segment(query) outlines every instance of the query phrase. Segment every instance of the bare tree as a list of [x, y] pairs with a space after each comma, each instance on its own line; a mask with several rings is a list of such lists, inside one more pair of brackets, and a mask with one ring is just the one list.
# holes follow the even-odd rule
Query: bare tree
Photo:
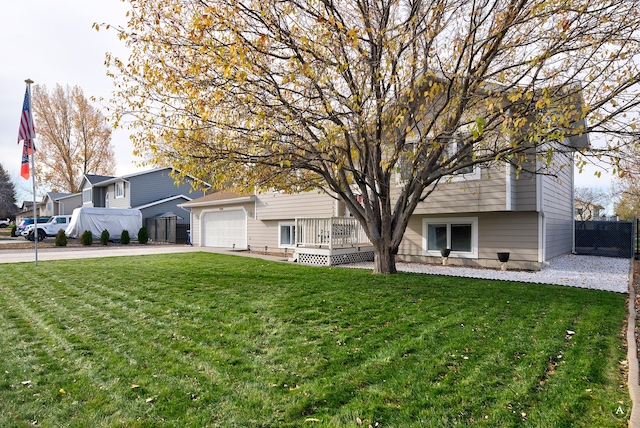
[[76, 193], [80, 191], [80, 184], [85, 173], [108, 175], [115, 173], [115, 161], [113, 148], [111, 144], [111, 130], [101, 112], [89, 104], [81, 89], [77, 86], [64, 88], [58, 84], [50, 94], [45, 85], [35, 85], [32, 97], [39, 144], [36, 159], [36, 172], [39, 182], [44, 182], [52, 189], [63, 192]]
[[581, 221], [596, 220], [601, 216], [613, 197], [610, 192], [604, 189], [595, 187], [576, 187], [574, 193], [575, 206], [577, 211], [577, 219]]

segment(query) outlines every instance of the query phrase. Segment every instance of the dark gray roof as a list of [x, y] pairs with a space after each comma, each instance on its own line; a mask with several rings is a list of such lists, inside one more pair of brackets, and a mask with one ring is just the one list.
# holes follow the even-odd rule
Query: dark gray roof
[[97, 175], [89, 174], [85, 174], [85, 177], [90, 184], [95, 184], [108, 180], [115, 178], [116, 177], [110, 176]]
[[56, 192], [48, 192], [47, 195], [48, 195], [50, 199], [55, 200], [72, 195], [73, 194], [68, 193]]

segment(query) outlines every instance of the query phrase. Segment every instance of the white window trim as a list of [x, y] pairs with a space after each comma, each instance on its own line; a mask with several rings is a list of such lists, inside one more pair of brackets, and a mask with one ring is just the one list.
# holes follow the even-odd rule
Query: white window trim
[[[115, 183], [114, 190], [115, 199], [125, 198], [125, 183], [123, 182], [119, 182], [121, 183]], [[118, 195], [118, 190], [121, 185], [122, 193], [121, 195]]]
[[281, 230], [283, 226], [292, 227], [295, 229], [296, 224], [295, 221], [285, 221], [283, 222], [278, 222], [278, 248], [295, 248], [295, 241], [294, 239], [294, 243], [287, 245], [282, 244], [281, 234]]
[[440, 251], [428, 250], [428, 224], [447, 224], [447, 233], [448, 247], [450, 247], [450, 241], [451, 237], [450, 232], [450, 228], [451, 224], [471, 224], [471, 241], [472, 252], [451, 251], [449, 257], [476, 259], [478, 258], [478, 217], [449, 217], [445, 218], [423, 218], [423, 229], [422, 233], [423, 247], [423, 255], [430, 256], [441, 257]]
[[[481, 169], [479, 164], [473, 164], [473, 172], [467, 173], [466, 174], [456, 173], [444, 176], [443, 179], [446, 182], [474, 181], [482, 179]], [[398, 186], [404, 186], [407, 181], [402, 179], [402, 174], [399, 163], [396, 172], [396, 182]], [[418, 141], [415, 139], [406, 139], [405, 145], [414, 144]]]
[[[92, 202], [92, 189], [90, 188], [86, 189], [85, 188], [82, 192], [82, 200], [83, 204], [88, 204]], [[88, 196], [86, 199], [85, 196], [88, 195]]]

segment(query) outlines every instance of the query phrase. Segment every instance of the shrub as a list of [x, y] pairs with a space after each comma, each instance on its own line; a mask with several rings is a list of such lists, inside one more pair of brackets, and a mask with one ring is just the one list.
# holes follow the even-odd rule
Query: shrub
[[107, 229], [103, 230], [101, 234], [100, 239], [101, 244], [106, 246], [108, 243], [110, 235], [108, 231]]
[[85, 230], [81, 236], [81, 241], [82, 245], [89, 246], [87, 245], [92, 245], [93, 241], [93, 237], [92, 232], [87, 230], [86, 232]]
[[16, 232], [17, 228], [16, 224], [11, 224], [10, 229], [10, 235], [11, 237], [15, 237], [17, 236]]
[[121, 244], [126, 245], [130, 243], [130, 238], [129, 233], [127, 230], [123, 230], [122, 234], [121, 235], [121, 241], [120, 239]]
[[138, 242], [141, 244], [146, 244], [148, 241], [148, 234], [147, 230], [145, 226], [142, 226], [138, 233]]
[[66, 230], [60, 229], [57, 233], [55, 239], [55, 246], [67, 246], [67, 237], [65, 231]]

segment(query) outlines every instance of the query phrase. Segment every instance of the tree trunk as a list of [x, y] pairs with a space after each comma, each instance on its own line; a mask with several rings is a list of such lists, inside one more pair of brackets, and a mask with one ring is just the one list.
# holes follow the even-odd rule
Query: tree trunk
[[392, 251], [389, 244], [385, 243], [384, 240], [380, 240], [384, 241], [378, 244], [374, 244], [374, 268], [373, 273], [378, 274], [393, 274], [397, 272], [395, 262], [395, 256], [396, 252]]

